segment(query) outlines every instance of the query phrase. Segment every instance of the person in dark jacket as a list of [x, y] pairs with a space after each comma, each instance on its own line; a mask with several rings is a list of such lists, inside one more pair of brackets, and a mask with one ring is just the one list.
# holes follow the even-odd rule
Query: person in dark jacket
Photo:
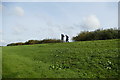
[[61, 40], [64, 41], [64, 34], [61, 34]]
[[69, 36], [68, 35], [64, 35], [66, 36], [66, 42], [69, 42]]

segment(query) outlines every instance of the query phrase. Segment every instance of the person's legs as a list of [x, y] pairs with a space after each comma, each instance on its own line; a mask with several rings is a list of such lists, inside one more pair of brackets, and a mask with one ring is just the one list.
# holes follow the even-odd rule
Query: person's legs
[[67, 38], [66, 41], [67, 42], [69, 42]]

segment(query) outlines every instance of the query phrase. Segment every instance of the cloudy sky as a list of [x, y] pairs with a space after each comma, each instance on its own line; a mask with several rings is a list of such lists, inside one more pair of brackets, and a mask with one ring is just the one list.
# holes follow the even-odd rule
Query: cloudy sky
[[[2, 29], [0, 29], [0, 35], [4, 35], [3, 36], [2, 40], [0, 40], [0, 43], [3, 43], [3, 45], [14, 42], [24, 42], [28, 40], [34, 39], [35, 40], [40, 40], [48, 38], [52, 38], [59, 39], [61, 33], [69, 35], [71, 39], [74, 35], [75, 36], [80, 32], [85, 30], [89, 30], [89, 31], [101, 28], [105, 29], [110, 28], [117, 28], [118, 26], [118, 3], [116, 2], [3, 2], [0, 6], [0, 14], [3, 13], [1, 17], [3, 18], [0, 20], [0, 23], [2, 21]], [[2, 8], [2, 12], [1, 10]]]

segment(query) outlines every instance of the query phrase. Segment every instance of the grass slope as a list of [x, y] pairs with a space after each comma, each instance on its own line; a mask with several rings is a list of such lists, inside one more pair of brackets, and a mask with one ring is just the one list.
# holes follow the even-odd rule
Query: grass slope
[[0, 80], [2, 77], [2, 47], [0, 47]]
[[3, 47], [3, 78], [117, 78], [118, 76], [118, 39], [113, 39], [115, 40], [107, 40], [87, 41], [78, 42], [64, 43], [59, 43], [41, 44], [31, 45], [15, 46], [11, 46]]

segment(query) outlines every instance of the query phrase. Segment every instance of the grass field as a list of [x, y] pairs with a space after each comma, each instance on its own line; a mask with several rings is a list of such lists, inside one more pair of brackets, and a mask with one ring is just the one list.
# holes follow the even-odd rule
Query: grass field
[[2, 47], [0, 47], [0, 80], [2, 77]]
[[57, 43], [41, 44], [31, 45], [13, 46], [9, 46], [3, 47], [3, 78], [117, 78], [118, 76], [118, 54], [119, 56], [118, 49], [118, 39], [113, 39], [115, 40], [107, 40], [87, 41], [76, 42], [64, 43]]

